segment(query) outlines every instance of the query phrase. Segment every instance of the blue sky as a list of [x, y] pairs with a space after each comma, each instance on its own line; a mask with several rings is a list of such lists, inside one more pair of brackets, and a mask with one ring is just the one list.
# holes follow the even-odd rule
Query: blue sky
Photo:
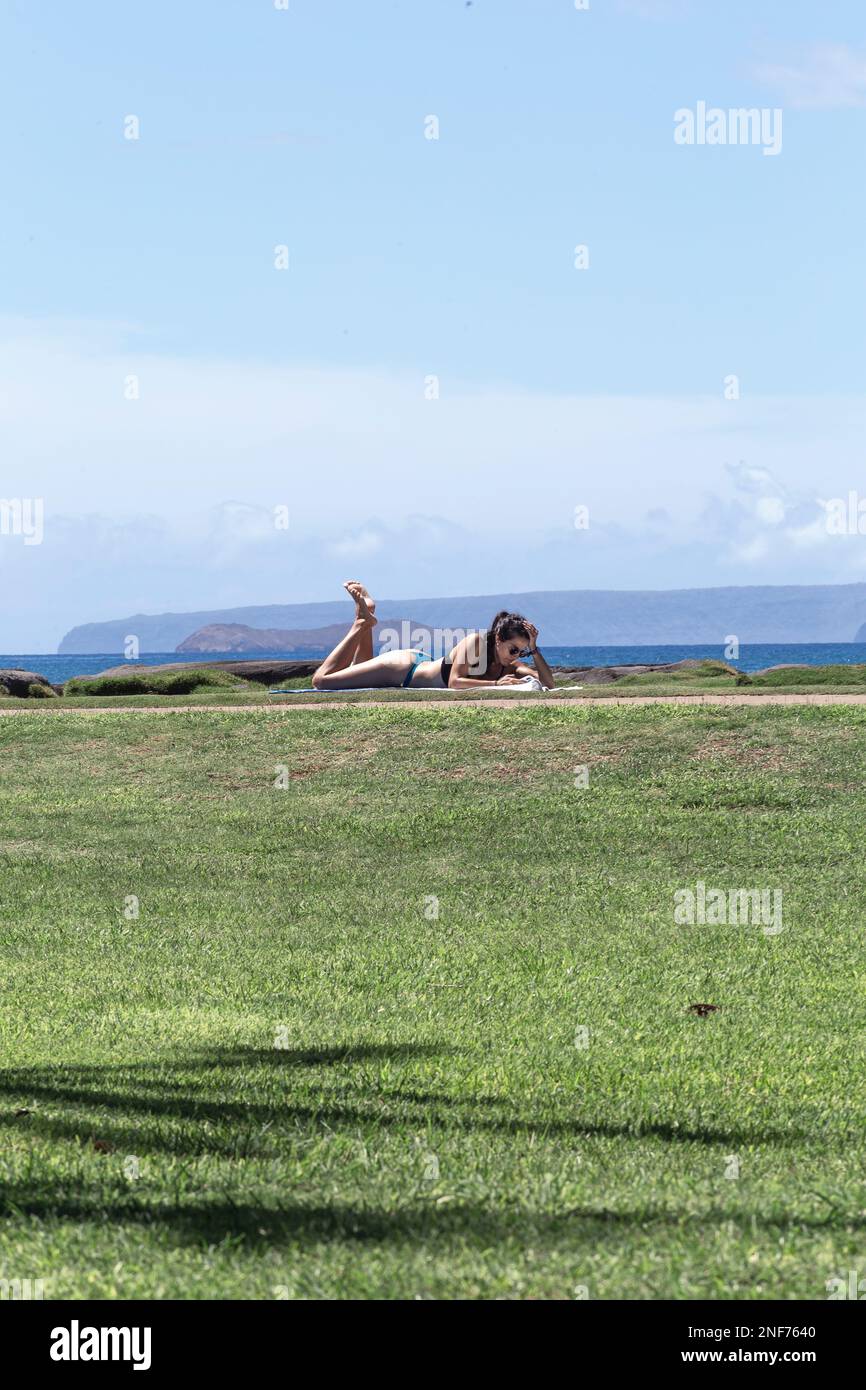
[[[864, 281], [862, 148], [866, 134], [866, 8], [852, 0], [592, 0], [584, 13], [570, 0], [288, 0], [184, 0], [184, 4], [2, 0], [0, 98], [9, 211], [0, 224], [0, 496], [44, 498], [45, 534], [40, 546], [0, 534], [0, 584], [23, 595], [0, 612], [0, 650], [44, 650], [72, 624], [132, 612], [330, 598], [352, 570], [392, 596], [561, 587], [678, 587], [717, 583], [832, 582], [866, 577], [863, 537], [824, 537], [822, 502], [862, 486]], [[782, 109], [782, 150], [676, 145], [673, 112], [698, 104]], [[590, 506], [590, 530], [574, 531], [574, 506]], [[275, 506], [289, 507], [290, 530], [274, 532]], [[576, 244], [589, 246], [589, 269], [573, 268]], [[288, 246], [289, 270], [274, 269], [274, 246]], [[123, 139], [126, 116], [139, 117], [140, 139]], [[728, 374], [739, 377], [739, 400], [723, 397]], [[138, 378], [140, 399], [123, 398], [128, 376]], [[428, 115], [439, 119], [439, 139], [424, 139]], [[438, 377], [439, 399], [425, 399], [427, 376]]]

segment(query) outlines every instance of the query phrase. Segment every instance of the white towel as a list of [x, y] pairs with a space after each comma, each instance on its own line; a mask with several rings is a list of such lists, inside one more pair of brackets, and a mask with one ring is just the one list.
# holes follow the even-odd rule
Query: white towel
[[[315, 695], [332, 697], [360, 692], [379, 693], [383, 690], [401, 688], [399, 687], [361, 687], [319, 690], [309, 687], [294, 689], [269, 689], [267, 693], [271, 696], [278, 695], [301, 696]], [[529, 690], [550, 693], [535, 676], [526, 675], [513, 684], [498, 686], [497, 693], [524, 693]], [[445, 693], [458, 693], [455, 689], [428, 687], [419, 687], [418, 689], [428, 689], [438, 695]], [[584, 688], [580, 684], [556, 688], [560, 690], [578, 690]]]
[[[546, 693], [555, 693], [549, 690], [534, 676], [528, 675], [523, 677], [516, 683], [498, 687], [502, 691], [510, 691], [516, 693], [524, 693], [528, 690]], [[556, 686], [553, 690], [578, 690], [583, 689], [583, 685]]]

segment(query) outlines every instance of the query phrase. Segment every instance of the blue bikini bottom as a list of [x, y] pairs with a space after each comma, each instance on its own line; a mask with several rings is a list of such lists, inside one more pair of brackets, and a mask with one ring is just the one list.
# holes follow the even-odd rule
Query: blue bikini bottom
[[410, 686], [417, 666], [427, 658], [424, 652], [419, 652], [415, 651], [413, 654], [415, 659], [406, 677], [402, 683], [403, 688]]

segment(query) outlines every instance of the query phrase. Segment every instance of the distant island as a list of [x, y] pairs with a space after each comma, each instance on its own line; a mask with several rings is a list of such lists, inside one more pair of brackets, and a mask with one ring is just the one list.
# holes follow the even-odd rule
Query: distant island
[[[346, 633], [347, 625], [342, 622], [323, 627], [304, 630], [290, 629], [256, 628], [243, 624], [217, 623], [204, 626], [179, 643], [175, 649], [176, 653], [209, 652], [228, 653], [319, 651], [326, 653], [334, 647]], [[387, 638], [388, 629], [401, 631], [404, 624], [411, 630], [413, 642], [429, 639], [429, 630], [408, 620], [382, 620], [374, 633], [374, 646], [386, 643], [394, 648], [399, 644]]]
[[264, 628], [255, 628], [245, 624], [227, 623], [213, 623], [198, 629], [176, 646], [176, 653], [207, 652], [289, 652], [333, 647], [346, 629], [338, 624], [306, 631]]
[[[417, 624], [432, 628], [475, 628], [485, 626], [500, 608], [523, 612], [539, 627], [541, 642], [554, 646], [594, 646], [722, 643], [732, 634], [742, 643], [847, 642], [866, 639], [866, 582], [846, 585], [735, 586], [715, 588], [653, 591], [603, 590], [546, 591], [416, 599], [380, 599], [377, 612], [383, 623], [400, 624], [409, 612]], [[352, 608], [347, 599], [328, 602], [256, 606], [187, 613], [141, 614], [74, 627], [62, 638], [59, 654], [122, 653], [127, 637], [135, 635], [141, 652], [173, 652], [192, 639], [201, 640], [202, 631], [220, 626], [290, 636], [298, 647], [313, 631], [341, 633], [351, 620]], [[219, 650], [258, 650], [262, 648], [228, 646]], [[322, 635], [320, 644], [327, 648], [332, 643]], [[216, 648], [193, 647], [185, 650], [212, 650]]]

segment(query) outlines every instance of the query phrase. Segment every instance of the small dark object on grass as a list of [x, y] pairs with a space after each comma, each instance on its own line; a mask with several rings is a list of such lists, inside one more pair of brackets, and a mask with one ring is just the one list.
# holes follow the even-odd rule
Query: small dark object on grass
[[109, 1141], [101, 1139], [96, 1139], [93, 1143], [93, 1147], [96, 1152], [108, 1154], [113, 1152], [113, 1146]]
[[14, 1116], [16, 1118], [27, 1116], [33, 1112], [30, 1109], [24, 1108], [15, 1109]]
[[713, 1012], [718, 1011], [719, 1007], [713, 1004], [705, 1003], [694, 1003], [688, 1006], [688, 1011], [693, 1013], [700, 1017], [705, 1017]]

